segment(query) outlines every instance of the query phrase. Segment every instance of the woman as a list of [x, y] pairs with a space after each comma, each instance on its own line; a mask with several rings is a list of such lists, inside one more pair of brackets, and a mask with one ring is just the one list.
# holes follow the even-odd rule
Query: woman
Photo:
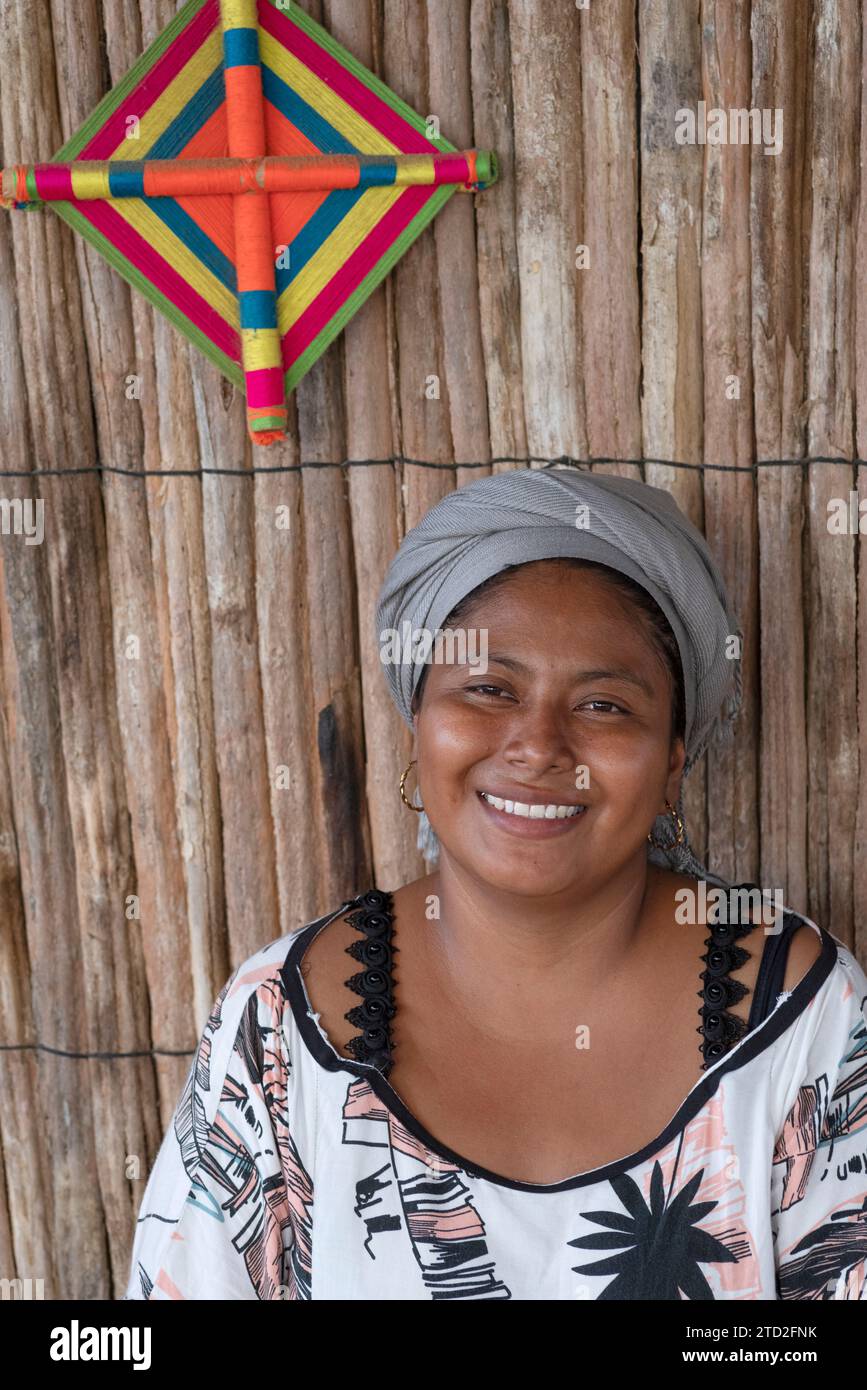
[[[717, 731], [725, 740], [740, 703], [739, 627], [706, 544], [666, 492], [621, 477], [552, 468], [494, 475], [446, 496], [404, 540], [384, 582], [376, 618], [390, 691], [414, 733], [413, 761], [398, 779], [401, 798], [421, 818], [420, 841], [437, 870], [390, 891], [359, 884], [359, 895], [244, 962], [219, 995], [144, 1196], [126, 1297], [262, 1299], [685, 1299], [860, 1298], [867, 1269], [864, 1139], [867, 975], [839, 941], [805, 917], [768, 910], [774, 894], [746, 884], [739, 895], [695, 859], [683, 825], [681, 782]], [[410, 632], [416, 660], [404, 661], [397, 635]]]

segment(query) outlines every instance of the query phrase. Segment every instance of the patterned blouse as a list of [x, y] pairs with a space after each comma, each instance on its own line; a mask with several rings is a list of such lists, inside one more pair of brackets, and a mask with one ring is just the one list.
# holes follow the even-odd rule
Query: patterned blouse
[[[753, 927], [711, 928], [702, 995], [703, 1072], [661, 1134], [633, 1154], [558, 1182], [542, 1184], [507, 1179], [461, 1156], [429, 1134], [390, 1085], [391, 894], [372, 890], [255, 953], [234, 972], [214, 1003], [174, 1115], [143, 1194], [125, 1299], [560, 1300], [867, 1299], [867, 974], [840, 941], [814, 923], [787, 910], [784, 931], [767, 939], [747, 1024], [725, 1010], [745, 989], [728, 976], [746, 956], [733, 940]], [[311, 1008], [299, 964], [317, 933], [348, 910], [361, 935], [348, 949], [364, 968], [347, 981], [362, 1001], [346, 1016], [361, 1028], [349, 1058], [332, 1046]], [[781, 990], [785, 951], [775, 948], [805, 921], [819, 934], [822, 953], [790, 994]]]

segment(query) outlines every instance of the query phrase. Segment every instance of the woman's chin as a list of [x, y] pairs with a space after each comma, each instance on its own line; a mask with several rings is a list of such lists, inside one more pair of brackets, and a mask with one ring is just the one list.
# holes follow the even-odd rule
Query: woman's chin
[[[520, 897], [546, 897], [579, 888], [585, 876], [576, 874], [577, 865], [575, 855], [557, 858], [549, 853], [533, 853], [526, 845], [507, 852], [498, 847], [487, 852], [479, 852], [479, 846], [467, 838], [462, 842], [454, 841], [451, 848], [441, 841], [441, 851], [472, 876], [494, 889]], [[468, 853], [469, 844], [473, 844], [473, 853]]]

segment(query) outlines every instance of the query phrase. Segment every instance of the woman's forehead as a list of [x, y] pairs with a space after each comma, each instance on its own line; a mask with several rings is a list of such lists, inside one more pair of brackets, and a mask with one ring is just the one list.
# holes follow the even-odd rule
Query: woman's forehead
[[470, 618], [507, 624], [531, 617], [534, 622], [542, 615], [546, 624], [566, 619], [571, 624], [583, 618], [588, 626], [599, 622], [601, 615], [641, 629], [638, 610], [625, 593], [598, 571], [568, 566], [553, 567], [548, 561], [525, 566], [501, 578], [495, 575], [496, 583], [468, 596], [459, 606], [460, 623], [467, 624]]

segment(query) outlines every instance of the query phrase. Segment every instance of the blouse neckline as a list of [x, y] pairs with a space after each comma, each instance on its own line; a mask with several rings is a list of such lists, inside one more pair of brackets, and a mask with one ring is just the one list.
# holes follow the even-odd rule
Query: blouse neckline
[[509, 1189], [538, 1193], [559, 1192], [602, 1182], [627, 1171], [659, 1152], [689, 1123], [715, 1093], [724, 1076], [748, 1064], [767, 1049], [799, 1018], [832, 972], [839, 956], [834, 936], [807, 918], [800, 918], [818, 933], [822, 948], [818, 958], [795, 987], [764, 1020], [746, 1034], [700, 1075], [663, 1130], [634, 1153], [552, 1183], [532, 1183], [510, 1178], [486, 1168], [460, 1154], [433, 1136], [411, 1111], [376, 1064], [350, 1060], [334, 1048], [313, 1011], [301, 971], [301, 962], [312, 940], [356, 900], [347, 900], [332, 912], [301, 929], [294, 938], [280, 973], [302, 1041], [315, 1061], [328, 1072], [345, 1071], [368, 1082], [371, 1089], [408, 1131], [432, 1152], [472, 1176]]

